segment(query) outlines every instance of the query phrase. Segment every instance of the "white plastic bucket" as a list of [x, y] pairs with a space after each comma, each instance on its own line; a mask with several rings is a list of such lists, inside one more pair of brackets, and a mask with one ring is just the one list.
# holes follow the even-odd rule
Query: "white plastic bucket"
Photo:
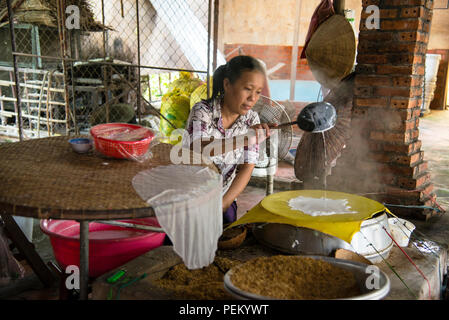
[[411, 234], [415, 228], [415, 225], [408, 221], [400, 218], [389, 218], [388, 220], [390, 227], [391, 234], [399, 246], [403, 247], [407, 247], [410, 239]]
[[383, 228], [390, 232], [389, 224], [387, 216], [384, 212], [382, 215], [368, 219], [363, 221], [359, 232], [355, 233], [352, 238], [351, 245], [351, 249], [361, 255], [375, 264], [380, 262], [384, 259], [387, 259], [393, 246], [393, 241], [388, 236]]
[[434, 97], [434, 92], [436, 88], [437, 75], [438, 71], [439, 63], [441, 59], [441, 55], [437, 54], [426, 54], [425, 71], [424, 94], [424, 98], [422, 102], [421, 109], [423, 113], [427, 113], [430, 109], [430, 105]]
[[426, 54], [425, 71], [426, 75], [425, 76], [425, 80], [426, 82], [435, 81], [437, 75], [440, 59], [441, 61], [441, 55], [437, 54]]

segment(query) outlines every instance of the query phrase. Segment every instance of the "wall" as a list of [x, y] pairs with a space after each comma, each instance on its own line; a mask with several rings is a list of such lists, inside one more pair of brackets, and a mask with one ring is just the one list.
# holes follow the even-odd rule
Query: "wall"
[[[219, 37], [219, 47], [226, 55], [239, 46], [243, 53], [253, 55], [263, 60], [269, 69], [280, 62], [287, 64], [281, 69], [272, 75], [272, 79], [288, 79], [290, 75], [290, 69], [295, 17], [295, 0], [279, 0], [275, 1], [265, 0], [242, 1], [236, 0], [220, 0]], [[431, 105], [432, 109], [444, 109], [448, 84], [446, 80], [447, 76], [447, 58], [449, 51], [449, 9], [434, 9], [428, 48], [430, 53], [440, 52], [443, 56], [438, 78], [435, 97]], [[301, 7], [299, 49], [300, 54], [304, 44], [312, 14], [321, 0], [301, 0]], [[355, 10], [355, 27], [357, 37], [362, 11], [362, 0], [345, 0], [345, 8]], [[307, 65], [307, 61], [298, 59], [297, 64], [297, 79], [309, 80], [314, 79]], [[234, 51], [229, 58], [238, 53]]]
[[433, 9], [433, 15], [431, 27], [431, 31], [428, 45], [428, 49], [449, 49], [449, 9]]
[[[221, 0], [220, 5], [218, 44], [219, 49], [231, 58], [239, 52], [234, 50], [240, 46], [242, 54], [252, 55], [264, 61], [269, 69], [280, 63], [285, 63], [284, 67], [272, 74], [271, 79], [290, 79], [292, 49], [294, 30], [296, 0], [280, 0], [276, 1], [264, 0], [245, 1], [233, 0]], [[301, 0], [299, 36], [298, 42], [299, 46], [298, 55], [300, 55], [305, 41], [312, 15], [321, 0]], [[298, 57], [297, 66], [297, 79], [306, 80], [315, 80], [307, 65], [307, 61]], [[355, 29], [358, 30], [361, 11], [361, 0], [346, 0], [346, 8], [355, 9]]]
[[[238, 43], [266, 45], [291, 45], [293, 37], [295, 16], [295, 4], [296, 0], [252, 0], [251, 2], [238, 0], [221, 0], [220, 5], [220, 22], [219, 43], [222, 49], [224, 44], [234, 44]], [[433, 14], [430, 37], [428, 47], [430, 49], [449, 49], [449, 9], [434, 9]], [[304, 45], [305, 39], [312, 14], [321, 0], [301, 0], [300, 32], [299, 41], [300, 46]], [[356, 30], [359, 30], [360, 19], [362, 8], [362, 0], [346, 0], [345, 3], [346, 8], [355, 10], [355, 24]]]
[[[296, 0], [254, 0], [250, 1], [232, 0], [222, 0], [220, 19], [221, 31], [221, 44], [234, 44], [238, 43], [268, 45], [291, 46], [293, 41], [295, 17], [295, 8]], [[315, 9], [322, 0], [301, 0], [300, 30], [299, 41], [300, 46], [304, 45], [311, 17]], [[361, 0], [346, 0], [346, 7], [356, 10], [356, 30], [360, 22], [361, 4]]]

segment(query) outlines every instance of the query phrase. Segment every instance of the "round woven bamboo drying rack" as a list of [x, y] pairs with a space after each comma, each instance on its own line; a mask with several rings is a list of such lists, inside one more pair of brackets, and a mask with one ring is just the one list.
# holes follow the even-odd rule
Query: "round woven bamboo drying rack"
[[[151, 148], [153, 156], [143, 163], [127, 160], [107, 158], [95, 151], [82, 154], [75, 153], [68, 142], [69, 137], [62, 136], [40, 139], [36, 139], [14, 143], [5, 143], [0, 145], [0, 212], [4, 212], [9, 214], [44, 219], [49, 218], [83, 220], [135, 218], [153, 216], [155, 211], [137, 195], [132, 185], [132, 179], [138, 172], [158, 166], [171, 164], [170, 157], [170, 151], [173, 146], [168, 144], [158, 144]], [[217, 172], [216, 166], [210, 165], [213, 170]]]

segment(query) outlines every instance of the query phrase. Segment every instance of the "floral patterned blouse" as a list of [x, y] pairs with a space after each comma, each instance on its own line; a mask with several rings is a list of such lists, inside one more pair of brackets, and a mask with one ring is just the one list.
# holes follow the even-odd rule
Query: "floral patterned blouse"
[[[259, 117], [256, 111], [250, 110], [244, 115], [239, 116], [229, 129], [223, 129], [221, 110], [222, 100], [218, 99], [211, 101], [204, 100], [194, 105], [191, 110], [186, 125], [185, 131], [183, 139], [183, 148], [189, 148], [191, 143], [199, 138], [212, 137], [216, 139], [223, 139], [233, 137], [247, 133], [250, 127], [260, 123]], [[247, 163], [257, 164], [259, 156], [259, 146], [257, 144], [242, 148], [224, 154], [210, 157], [220, 171], [223, 178], [223, 195], [228, 190], [235, 176], [238, 164]]]

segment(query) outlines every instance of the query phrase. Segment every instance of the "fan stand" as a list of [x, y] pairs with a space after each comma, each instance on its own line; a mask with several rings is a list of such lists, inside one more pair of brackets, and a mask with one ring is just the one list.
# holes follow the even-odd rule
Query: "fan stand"
[[[278, 165], [278, 157], [283, 158], [288, 151], [291, 145], [292, 127], [286, 127], [276, 131], [278, 139], [274, 139], [274, 135], [266, 139], [264, 143], [264, 147], [259, 149], [259, 154], [263, 155], [263, 159], [259, 158], [259, 162], [254, 168], [252, 176], [261, 177], [266, 177], [266, 194], [269, 195], [273, 193], [274, 185], [274, 178]], [[259, 101], [255, 105], [254, 109], [259, 115], [261, 123], [276, 123], [278, 124], [291, 122], [290, 118], [286, 111], [284, 106], [266, 96], [261, 96]]]
[[[270, 146], [271, 141], [269, 137], [267, 139], [267, 149], [266, 151], [268, 159], [267, 169], [266, 184], [266, 195], [269, 195], [273, 193], [274, 187], [274, 177], [275, 173], [270, 173], [269, 169], [271, 163], [274, 158], [271, 157]], [[275, 170], [276, 172], [277, 166], [277, 159], [275, 165], [274, 163]]]
[[265, 166], [255, 167], [253, 172], [253, 176], [260, 177], [265, 177], [266, 179], [266, 195], [269, 195], [273, 193], [274, 185], [274, 178], [277, 168], [277, 159], [275, 158], [271, 155], [270, 144], [271, 143], [270, 138], [267, 138], [266, 143], [267, 147], [266, 149], [266, 153], [268, 160], [266, 165]]

